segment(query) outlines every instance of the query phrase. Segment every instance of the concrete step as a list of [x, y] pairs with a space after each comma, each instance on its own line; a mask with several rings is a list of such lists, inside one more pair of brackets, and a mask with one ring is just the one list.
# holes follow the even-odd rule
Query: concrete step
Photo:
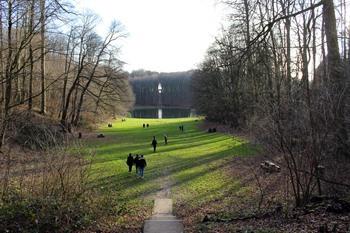
[[146, 220], [145, 223], [143, 233], [183, 233], [184, 229], [183, 228], [182, 220], [175, 219], [173, 220]]
[[182, 222], [182, 220], [177, 219], [172, 213], [172, 199], [166, 198], [157, 198], [156, 197], [153, 211], [153, 215], [150, 220], [146, 220], [144, 225], [143, 232], [144, 233], [183, 233], [184, 229]]
[[160, 214], [166, 214], [171, 215], [172, 213], [172, 199], [162, 198], [157, 199], [155, 201], [154, 210], [155, 211], [153, 211], [155, 215]]
[[175, 220], [177, 219], [176, 216], [164, 214], [156, 214], [158, 215], [153, 215], [150, 220]]

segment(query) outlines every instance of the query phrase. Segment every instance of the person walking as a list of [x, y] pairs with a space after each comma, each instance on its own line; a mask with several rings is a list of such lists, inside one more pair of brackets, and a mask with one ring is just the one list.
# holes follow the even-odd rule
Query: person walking
[[135, 166], [136, 174], [138, 174], [139, 164], [139, 156], [140, 155], [136, 154], [136, 158], [135, 156], [133, 163], [134, 161]]
[[147, 165], [145, 158], [143, 156], [142, 154], [139, 160], [139, 176], [140, 178], [144, 178], [144, 170]]
[[157, 142], [156, 138], [155, 137], [154, 135], [153, 138], [151, 145], [152, 143], [153, 148], [153, 152], [156, 152]]
[[168, 139], [166, 133], [164, 136], [164, 142], [166, 146], [168, 143]]
[[129, 172], [133, 171], [132, 170], [132, 167], [134, 163], [134, 159], [131, 153], [129, 153], [129, 156], [127, 158], [127, 162], [126, 162], [129, 168]]

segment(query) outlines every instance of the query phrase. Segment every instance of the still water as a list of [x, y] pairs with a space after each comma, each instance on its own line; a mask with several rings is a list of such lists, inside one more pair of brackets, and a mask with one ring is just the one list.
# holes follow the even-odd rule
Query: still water
[[194, 116], [194, 110], [183, 108], [167, 108], [159, 109], [155, 107], [156, 108], [142, 108], [138, 108], [131, 111], [131, 116], [135, 118], [183, 118], [187, 117]]

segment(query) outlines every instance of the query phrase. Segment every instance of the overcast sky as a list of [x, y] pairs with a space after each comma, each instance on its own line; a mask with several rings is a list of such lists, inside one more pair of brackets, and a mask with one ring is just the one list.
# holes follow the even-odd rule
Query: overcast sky
[[120, 21], [124, 26], [129, 36], [123, 41], [121, 59], [128, 63], [124, 68], [129, 71], [139, 69], [143, 69], [164, 72], [183, 71], [195, 68], [203, 59], [206, 51], [220, 30], [224, 17], [224, 13], [220, 5], [217, 4], [217, 0], [76, 0], [78, 9], [89, 9], [93, 11], [101, 17], [102, 21], [99, 25], [97, 30], [101, 33], [107, 28], [113, 19]]

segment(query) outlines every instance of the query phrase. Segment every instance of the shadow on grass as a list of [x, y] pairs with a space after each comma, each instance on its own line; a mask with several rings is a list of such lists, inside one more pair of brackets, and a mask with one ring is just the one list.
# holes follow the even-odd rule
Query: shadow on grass
[[[117, 188], [127, 195], [121, 195], [121, 200], [130, 200], [138, 198], [142, 196], [156, 193], [160, 188], [157, 180], [163, 173], [163, 169], [167, 169], [167, 173], [174, 176], [176, 179], [174, 185], [178, 186], [189, 182], [194, 179], [196, 179], [214, 171], [223, 169], [227, 164], [225, 160], [233, 157], [231, 156], [245, 156], [252, 153], [241, 154], [243, 153], [236, 153], [244, 151], [250, 152], [251, 150], [249, 144], [242, 144], [225, 150], [199, 157], [180, 158], [176, 157], [170, 161], [168, 160], [164, 160], [146, 169], [146, 176], [145, 180], [138, 179], [132, 174], [119, 173], [111, 176], [98, 179], [92, 184], [94, 188], [104, 187], [104, 191], [116, 189]], [[205, 167], [189, 174], [180, 176], [178, 173], [191, 170], [204, 165]]]
[[[94, 163], [100, 163], [109, 162], [118, 159], [124, 160], [129, 153], [136, 154], [141, 154], [149, 156], [160, 155], [161, 153], [165, 153], [170, 151], [179, 150], [184, 150], [189, 148], [198, 147], [203, 145], [207, 145], [221, 141], [227, 139], [227, 136], [222, 136], [218, 137], [218, 136], [213, 137], [212, 135], [199, 135], [201, 136], [191, 137], [192, 136], [185, 137], [180, 140], [177, 140], [177, 144], [171, 144], [158, 146], [156, 153], [153, 153], [153, 149], [150, 142], [148, 143], [140, 143], [132, 146], [130, 145], [120, 146], [118, 145], [110, 146], [106, 148], [102, 148], [98, 150], [98, 154], [106, 154], [102, 157], [97, 157], [94, 161]], [[115, 157], [115, 152], [118, 152], [119, 156]], [[179, 144], [180, 141], [183, 144]]]
[[[134, 120], [129, 127], [127, 124], [113, 124], [116, 128], [105, 128], [101, 130], [106, 136], [108, 140], [101, 140], [94, 143], [90, 142], [89, 147], [96, 148], [97, 153], [92, 165], [90, 187], [102, 195], [110, 195], [115, 197], [117, 203], [127, 203], [135, 201], [143, 201], [145, 196], [156, 194], [161, 188], [161, 181], [163, 177], [170, 176], [174, 190], [186, 188], [204, 177], [210, 176], [213, 174], [221, 174], [221, 170], [225, 168], [233, 156], [247, 156], [255, 153], [255, 149], [243, 140], [237, 140], [230, 136], [219, 133], [210, 134], [204, 131], [197, 129], [198, 122], [191, 120], [183, 122], [157, 123], [151, 124], [151, 128], [143, 129], [141, 124]], [[148, 165], [145, 171], [145, 179], [143, 180], [136, 177], [135, 172], [127, 173], [126, 158], [128, 153], [145, 154]], [[192, 198], [203, 199], [207, 195], [212, 195], [228, 185], [229, 180], [224, 180], [219, 183], [208, 188], [200, 186], [202, 193], [195, 193]], [[156, 136], [158, 140], [158, 144], [157, 153], [152, 153], [151, 142], [152, 136]], [[162, 139], [164, 134], [168, 134], [169, 144], [165, 146]], [[178, 126], [184, 124], [185, 132], [179, 131]], [[238, 183], [233, 186], [239, 185], [239, 181]]]

